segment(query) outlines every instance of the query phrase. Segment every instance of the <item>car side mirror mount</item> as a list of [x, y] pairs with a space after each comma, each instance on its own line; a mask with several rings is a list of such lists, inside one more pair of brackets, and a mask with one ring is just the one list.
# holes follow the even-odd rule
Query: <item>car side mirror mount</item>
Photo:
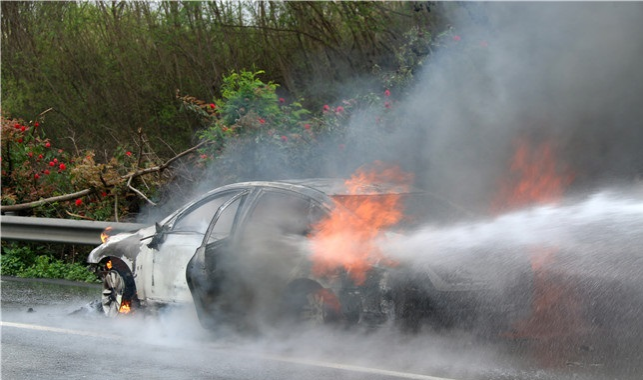
[[165, 229], [162, 225], [157, 222], [155, 224], [156, 233], [155, 233], [147, 247], [154, 249], [158, 249], [158, 247], [163, 241], [165, 237]]

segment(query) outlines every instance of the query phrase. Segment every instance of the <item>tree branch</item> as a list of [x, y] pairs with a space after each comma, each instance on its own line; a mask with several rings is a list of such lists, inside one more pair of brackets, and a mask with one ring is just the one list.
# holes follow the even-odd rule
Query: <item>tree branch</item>
[[35, 201], [21, 204], [11, 205], [2, 205], [0, 208], [1, 213], [7, 212], [24, 210], [34, 208], [43, 205], [47, 203], [51, 203], [63, 201], [67, 201], [75, 199], [91, 194], [95, 189], [85, 189], [80, 191], [73, 193], [42, 199]]
[[148, 198], [140, 191], [132, 186], [131, 187], [131, 182], [134, 177], [130, 177], [127, 183], [127, 187], [138, 195], [146, 201], [153, 206], [156, 206], [156, 203], [155, 203]]
[[[149, 204], [156, 205], [146, 197], [138, 190], [134, 188], [130, 185], [133, 178], [147, 174], [161, 171], [169, 167], [175, 161], [185, 156], [194, 152], [201, 147], [209, 143], [208, 141], [204, 141], [180, 153], [170, 159], [161, 165], [136, 171], [120, 177], [121, 179], [128, 180], [127, 186], [138, 195], [145, 199]], [[77, 192], [43, 199], [36, 201], [13, 205], [4, 205], [0, 206], [0, 212], [10, 212], [30, 209], [49, 203], [73, 200], [93, 193], [96, 190], [92, 188], [88, 188]]]

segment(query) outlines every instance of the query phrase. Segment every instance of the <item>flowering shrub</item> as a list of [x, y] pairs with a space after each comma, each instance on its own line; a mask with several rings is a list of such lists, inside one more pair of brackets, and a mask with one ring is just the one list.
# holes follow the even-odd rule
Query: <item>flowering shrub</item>
[[[178, 97], [185, 109], [198, 116], [203, 122], [203, 128], [198, 137], [209, 144], [200, 150], [203, 161], [226, 160], [222, 155], [226, 147], [231, 148], [231, 143], [237, 151], [253, 151], [254, 147], [261, 145], [264, 151], [269, 150], [282, 158], [266, 157], [264, 153], [254, 150], [254, 161], [259, 164], [274, 163], [286, 164], [296, 157], [302, 157], [314, 141], [321, 123], [310, 118], [311, 112], [303, 108], [300, 102], [289, 102], [283, 97], [276, 96], [277, 85], [271, 82], [265, 83], [258, 78], [262, 71], [252, 72], [242, 71], [238, 73], [232, 73], [223, 79], [223, 85], [221, 90], [222, 98], [215, 100], [216, 107], [209, 107], [208, 103], [189, 96]], [[244, 168], [234, 162], [228, 162], [226, 175], [236, 179], [244, 177]], [[238, 174], [232, 174], [235, 170]]]
[[[36, 216], [101, 220], [112, 220], [116, 215], [123, 217], [130, 211], [129, 199], [131, 195], [124, 176], [136, 170], [140, 165], [145, 166], [147, 162], [139, 163], [130, 151], [119, 148], [108, 163], [95, 163], [93, 151], [79, 152], [74, 155], [56, 147], [45, 135], [43, 121], [26, 122], [19, 119], [8, 118], [1, 115], [2, 135], [2, 205], [16, 205], [72, 194], [79, 191], [89, 189], [86, 195], [55, 202], [51, 202], [34, 208], [28, 211]], [[159, 180], [153, 178], [147, 182], [154, 190], [159, 183]]]
[[67, 166], [71, 159], [70, 155], [66, 152], [55, 148], [46, 137], [39, 121], [25, 122], [21, 120], [6, 118], [2, 115], [1, 119], [2, 135], [2, 204], [14, 204], [27, 202], [50, 196], [63, 194], [72, 190], [70, 184]]
[[[184, 109], [198, 116], [203, 122], [203, 129], [198, 135], [207, 145], [201, 149], [201, 161], [203, 165], [217, 161], [211, 170], [203, 174], [216, 176], [217, 180], [227, 182], [265, 177], [273, 180], [275, 175], [317, 176], [326, 174], [320, 172], [324, 160], [337, 158], [333, 152], [342, 153], [350, 151], [357, 146], [366, 146], [394, 129], [395, 99], [393, 88], [385, 88], [379, 93], [369, 93], [358, 98], [346, 99], [334, 104], [326, 104], [316, 111], [306, 110], [299, 101], [290, 101], [276, 95], [277, 86], [271, 83], [266, 84], [256, 77], [259, 73], [242, 72], [223, 79], [222, 98], [210, 103], [188, 96], [179, 97]], [[352, 117], [359, 114], [361, 120], [371, 125], [372, 134], [348, 137], [347, 133]]]

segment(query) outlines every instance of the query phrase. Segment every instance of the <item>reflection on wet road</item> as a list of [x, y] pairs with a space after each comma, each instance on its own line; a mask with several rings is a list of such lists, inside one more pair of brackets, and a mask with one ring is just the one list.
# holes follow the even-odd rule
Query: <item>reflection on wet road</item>
[[[99, 295], [100, 287], [54, 281], [33, 281], [2, 278], [2, 379], [41, 378], [94, 378], [103, 376], [184, 379], [203, 378], [310, 379], [325, 378], [348, 379], [398, 378], [431, 379], [445, 378], [454, 379], [638, 379], [643, 370], [639, 356], [643, 347], [636, 335], [596, 328], [569, 335], [566, 341], [516, 339], [515, 337], [483, 338], [463, 331], [425, 331], [414, 335], [402, 334], [386, 327], [376, 331], [305, 330], [273, 331], [268, 329], [260, 336], [224, 332], [212, 333], [202, 330], [192, 309], [167, 310], [154, 316], [135, 315], [109, 320], [87, 305]], [[558, 355], [558, 362], [543, 361], [542, 353], [550, 350]]]

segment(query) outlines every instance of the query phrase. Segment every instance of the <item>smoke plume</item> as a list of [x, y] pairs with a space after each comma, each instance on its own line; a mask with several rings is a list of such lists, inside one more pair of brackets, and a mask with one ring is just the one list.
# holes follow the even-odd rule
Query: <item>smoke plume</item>
[[[415, 89], [399, 109], [403, 122], [395, 134], [386, 139], [386, 146], [373, 147], [381, 159], [401, 162], [407, 170], [415, 172], [418, 185], [438, 194], [447, 195], [455, 202], [475, 210], [485, 210], [503, 175], [507, 174], [514, 139], [523, 136], [536, 144], [547, 138], [554, 140], [562, 162], [574, 174], [576, 190], [590, 190], [616, 182], [630, 183], [643, 175], [643, 71], [638, 67], [643, 58], [643, 24], [639, 21], [643, 15], [643, 5], [639, 3], [501, 3], [465, 4], [466, 11], [453, 14], [453, 36], [430, 58], [424, 70], [418, 74]], [[355, 157], [371, 156], [373, 152], [356, 152]], [[355, 125], [363, 133], [370, 127]]]

